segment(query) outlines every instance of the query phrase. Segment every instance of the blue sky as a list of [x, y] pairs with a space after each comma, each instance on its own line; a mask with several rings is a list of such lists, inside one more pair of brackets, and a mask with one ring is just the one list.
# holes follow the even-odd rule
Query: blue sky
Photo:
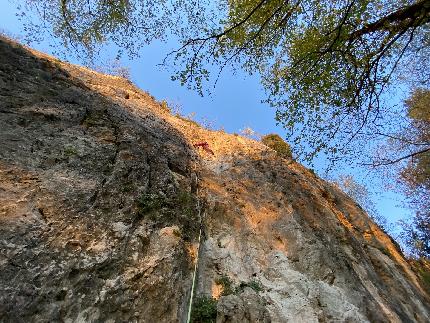
[[[267, 105], [260, 103], [265, 96], [257, 76], [249, 76], [242, 73], [234, 74], [227, 70], [222, 75], [211, 96], [207, 97], [201, 97], [195, 92], [188, 90], [177, 82], [172, 82], [170, 78], [171, 74], [167, 71], [157, 66], [169, 50], [173, 49], [174, 44], [155, 43], [142, 49], [139, 58], [133, 60], [123, 59], [122, 64], [130, 68], [132, 81], [143, 90], [147, 91], [159, 100], [166, 100], [182, 106], [182, 115], [188, 115], [195, 112], [197, 121], [204, 119], [208, 120], [214, 124], [216, 128], [223, 128], [228, 132], [238, 132], [246, 127], [250, 127], [259, 134], [277, 133], [282, 136], [284, 132], [281, 127], [277, 127], [274, 118], [274, 111]], [[411, 216], [411, 211], [399, 206], [404, 199], [402, 195], [386, 191], [379, 180], [371, 180], [366, 176], [372, 176], [359, 169], [351, 169], [343, 167], [336, 173], [345, 174], [351, 174], [362, 181], [371, 183], [369, 189], [378, 193], [373, 196], [378, 212], [387, 218], [388, 222], [394, 222]], [[17, 16], [16, 4], [20, 1], [0, 0], [0, 29], [17, 36], [23, 35], [23, 27]], [[39, 44], [31, 44], [32, 47], [51, 54], [53, 49], [48, 45], [50, 40]], [[116, 52], [107, 46], [102, 56], [107, 60], [114, 59]], [[322, 174], [324, 169], [324, 160], [318, 160], [314, 167], [317, 173]], [[69, 59], [74, 63], [80, 63], [74, 59]]]

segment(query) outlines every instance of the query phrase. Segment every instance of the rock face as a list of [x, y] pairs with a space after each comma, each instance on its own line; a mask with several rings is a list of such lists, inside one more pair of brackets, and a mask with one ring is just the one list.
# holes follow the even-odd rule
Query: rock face
[[[78, 66], [74, 66], [0, 38], [0, 322], [183, 322], [187, 315], [200, 223], [203, 229], [202, 242], [199, 250], [196, 295], [217, 298], [217, 316], [208, 320], [220, 322], [429, 322], [429, 297], [423, 289], [420, 280], [391, 239], [369, 219], [362, 209], [341, 192], [292, 160], [282, 158], [265, 145], [242, 137], [204, 129], [192, 122], [174, 116], [163, 106], [122, 78], [99, 74]], [[208, 142], [213, 155], [193, 147], [194, 142]]]

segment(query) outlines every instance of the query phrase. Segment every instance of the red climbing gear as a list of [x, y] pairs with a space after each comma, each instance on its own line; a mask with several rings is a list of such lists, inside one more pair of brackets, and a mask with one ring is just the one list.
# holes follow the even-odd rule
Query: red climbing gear
[[214, 152], [209, 148], [209, 144], [206, 142], [199, 142], [201, 143], [197, 143], [193, 145], [196, 148], [201, 147], [207, 152], [213, 155], [214, 155]]

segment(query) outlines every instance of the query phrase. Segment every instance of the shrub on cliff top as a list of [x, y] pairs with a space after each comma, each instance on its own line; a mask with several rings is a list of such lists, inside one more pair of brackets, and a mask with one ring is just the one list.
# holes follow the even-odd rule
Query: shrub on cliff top
[[263, 136], [261, 140], [263, 144], [276, 151], [280, 157], [287, 158], [292, 158], [292, 154], [291, 149], [289, 144], [282, 139], [279, 135], [275, 134], [270, 134]]

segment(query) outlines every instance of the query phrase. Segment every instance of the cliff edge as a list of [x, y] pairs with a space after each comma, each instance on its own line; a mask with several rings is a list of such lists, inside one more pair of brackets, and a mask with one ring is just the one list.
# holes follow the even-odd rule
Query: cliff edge
[[[71, 65], [0, 37], [0, 322], [184, 322], [187, 316], [195, 263], [197, 263], [194, 310], [201, 299], [214, 300], [215, 315], [208, 313], [207, 322], [404, 322], [429, 322], [429, 300], [420, 280], [394, 242], [365, 213], [359, 206], [337, 189], [291, 159], [283, 158], [262, 143], [219, 131], [209, 131], [188, 120], [172, 115], [167, 108], [123, 78], [100, 74], [82, 67]], [[207, 142], [213, 154], [193, 144]], [[194, 321], [203, 321], [194, 315]]]

